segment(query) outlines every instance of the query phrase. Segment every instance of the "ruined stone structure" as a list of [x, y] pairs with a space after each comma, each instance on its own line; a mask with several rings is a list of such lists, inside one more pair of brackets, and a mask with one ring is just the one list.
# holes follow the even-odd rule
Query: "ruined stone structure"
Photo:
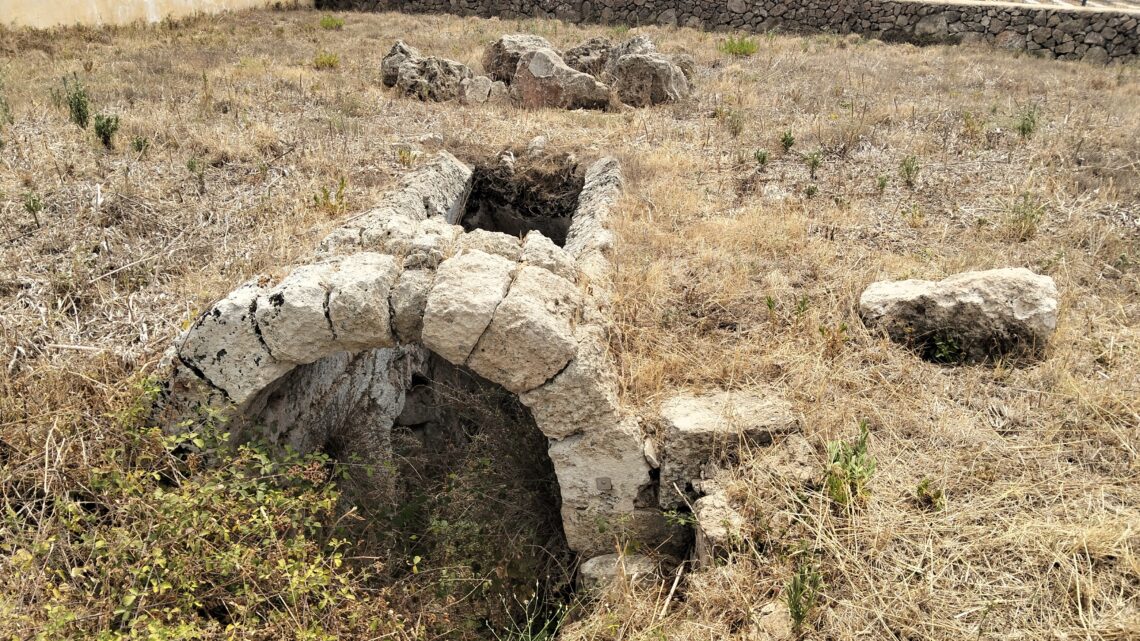
[[527, 17], [554, 18], [572, 22], [676, 25], [714, 30], [854, 33], [875, 38], [919, 43], [956, 42], [986, 42], [1002, 48], [1024, 50], [1043, 56], [1069, 60], [1081, 59], [1100, 62], [1133, 60], [1140, 56], [1140, 13], [1052, 6], [996, 3], [978, 4], [892, 0], [731, 0], [712, 2], [700, 0], [317, 0], [317, 7], [332, 9], [356, 9], [377, 11], [436, 12], [510, 19]]
[[351, 219], [322, 240], [315, 262], [297, 267], [277, 282], [267, 277], [252, 279], [218, 301], [180, 337], [171, 351], [169, 384], [159, 409], [163, 424], [185, 430], [207, 406], [228, 413], [235, 426], [245, 425], [276, 443], [304, 451], [325, 448], [334, 440], [373, 464], [392, 460], [392, 426], [403, 416], [423, 410], [413, 402], [412, 388], [431, 374], [433, 358], [468, 370], [518, 396], [549, 443], [549, 454], [560, 490], [562, 522], [569, 547], [585, 556], [612, 551], [618, 534], [656, 545], [668, 538], [638, 422], [619, 402], [616, 366], [608, 350], [611, 265], [605, 254], [613, 241], [606, 223], [623, 183], [616, 159], [602, 159], [589, 166], [563, 248], [535, 230], [521, 237], [481, 229], [464, 232], [459, 224], [471, 191], [472, 169], [443, 151], [434, 160], [409, 175], [372, 210]]

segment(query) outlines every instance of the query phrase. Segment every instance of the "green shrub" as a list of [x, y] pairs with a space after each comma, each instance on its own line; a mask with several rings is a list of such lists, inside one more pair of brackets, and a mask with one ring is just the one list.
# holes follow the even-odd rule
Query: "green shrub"
[[113, 138], [119, 127], [119, 119], [117, 115], [109, 115], [97, 114], [94, 119], [94, 128], [96, 136], [104, 146], [109, 149], [113, 148]]
[[765, 149], [759, 149], [754, 152], [754, 158], [756, 162], [760, 168], [765, 168], [768, 163], [769, 157], [769, 152]]
[[1032, 239], [1036, 234], [1045, 212], [1045, 207], [1039, 200], [1028, 193], [1023, 193], [1009, 205], [1008, 211], [1003, 226], [1006, 237], [1016, 242], [1022, 242]]
[[867, 422], [864, 420], [860, 422], [860, 435], [854, 443], [842, 441], [832, 441], [827, 444], [829, 462], [825, 482], [825, 493], [837, 505], [848, 507], [866, 498], [869, 494], [868, 484], [876, 468], [876, 460], [868, 455], [867, 446], [869, 431]]
[[755, 54], [758, 49], [757, 41], [745, 36], [736, 37], [730, 36], [720, 44], [720, 48], [723, 52], [733, 56], [747, 57]]
[[919, 506], [925, 509], [936, 511], [942, 511], [945, 507], [945, 499], [944, 492], [941, 488], [936, 486], [929, 478], [923, 478], [916, 487], [915, 494], [915, 499]]
[[810, 177], [813, 181], [816, 177], [816, 173], [822, 162], [822, 155], [820, 151], [813, 151], [805, 156], [805, 162], [809, 169]]
[[807, 198], [814, 198], [818, 193], [818, 186], [814, 184], [809, 184], [805, 189], [805, 194]]
[[1027, 138], [1033, 135], [1038, 126], [1039, 110], [1038, 105], [1028, 105], [1020, 111], [1017, 117], [1017, 131], [1022, 138]]
[[780, 143], [785, 154], [794, 146], [796, 139], [790, 130], [786, 130], [781, 134]]
[[912, 155], [908, 155], [901, 161], [899, 173], [907, 187], [914, 188], [916, 181], [920, 168], [917, 158]]
[[53, 96], [67, 106], [70, 120], [81, 128], [86, 128], [89, 122], [90, 102], [85, 88], [76, 74], [70, 80], [66, 77], [62, 78], [63, 87], [63, 93]]
[[135, 136], [132, 140], [131, 144], [132, 148], [136, 153], [143, 154], [149, 149], [150, 143], [148, 138], [141, 136]]
[[341, 30], [344, 26], [345, 22], [343, 19], [330, 15], [324, 15], [320, 20], [319, 25], [322, 29], [329, 30]]
[[340, 61], [339, 55], [332, 53], [322, 51], [317, 53], [313, 63], [315, 68], [319, 70], [335, 69], [339, 67]]
[[879, 175], [876, 180], [876, 190], [878, 194], [882, 195], [889, 183], [889, 178], [885, 175]]

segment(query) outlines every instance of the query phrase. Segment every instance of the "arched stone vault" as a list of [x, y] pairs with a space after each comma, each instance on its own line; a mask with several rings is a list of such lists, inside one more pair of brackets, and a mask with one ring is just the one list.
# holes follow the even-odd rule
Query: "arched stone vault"
[[263, 277], [247, 282], [213, 305], [179, 338], [172, 351], [172, 372], [166, 403], [167, 417], [188, 413], [197, 403], [224, 401], [237, 416], [304, 450], [318, 447], [335, 431], [363, 440], [361, 451], [381, 457], [393, 421], [403, 408], [411, 377], [431, 352], [518, 395], [547, 439], [561, 494], [563, 524], [569, 547], [587, 556], [612, 550], [619, 529], [652, 546], [665, 538], [666, 528], [654, 498], [655, 488], [638, 423], [618, 402], [616, 368], [608, 348], [607, 310], [610, 299], [607, 220], [623, 182], [615, 159], [602, 159], [589, 167], [564, 249], [534, 230], [523, 239], [481, 230], [465, 233], [458, 225], [471, 184], [472, 170], [444, 151], [431, 162], [409, 175], [374, 208], [333, 231], [321, 242], [315, 262], [298, 267], [276, 284]]

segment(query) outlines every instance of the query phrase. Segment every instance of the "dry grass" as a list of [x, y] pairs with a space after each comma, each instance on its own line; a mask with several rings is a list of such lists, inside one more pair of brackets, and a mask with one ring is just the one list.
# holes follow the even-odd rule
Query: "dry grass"
[[[0, 132], [0, 455], [6, 487], [29, 481], [48, 496], [69, 486], [69, 475], [115, 438], [107, 415], [122, 407], [183, 323], [242, 279], [300, 261], [337, 219], [369, 206], [401, 172], [423, 135], [438, 134], [444, 147], [471, 158], [545, 134], [554, 148], [621, 156], [630, 184], [620, 207], [617, 314], [625, 395], [651, 417], [658, 402], [678, 389], [774, 387], [803, 413], [806, 434], [822, 454], [825, 441], [854, 436], [858, 419], [868, 419], [877, 466], [868, 503], [847, 514], [773, 484], [761, 467], [745, 465], [731, 480], [732, 493], [747, 506], [757, 541], [723, 567], [685, 579], [667, 617], [659, 618], [661, 597], [634, 590], [615, 594], [567, 630], [567, 639], [762, 639], [756, 613], [788, 584], [794, 559], [809, 555], [823, 574], [822, 602], [807, 623], [806, 638], [869, 639], [1053, 638], [1126, 639], [1140, 636], [1140, 266], [1140, 71], [1050, 62], [982, 49], [895, 46], [839, 37], [759, 37], [757, 54], [739, 60], [719, 51], [723, 34], [643, 28], [665, 51], [689, 51], [700, 63], [693, 103], [617, 114], [541, 111], [418, 103], [381, 88], [378, 61], [395, 38], [477, 67], [483, 46], [502, 33], [528, 30], [567, 47], [592, 35], [625, 35], [607, 28], [431, 16], [343, 14], [343, 30], [323, 30], [315, 12], [258, 12], [154, 28], [0, 31], [0, 78], [15, 121]], [[1017, 265], [1054, 276], [1063, 297], [1059, 327], [1046, 361], [1032, 367], [939, 367], [863, 330], [854, 308], [865, 285], [879, 278], [940, 277], [967, 269]], [[121, 117], [116, 149], [108, 151], [52, 104], [51, 90], [74, 71], [89, 88], [94, 111]], [[25, 615], [32, 631], [45, 581], [0, 560], [7, 591], [0, 616]], [[945, 509], [926, 511], [912, 497], [924, 477], [945, 490]], [[1029, 138], [1017, 134], [1018, 116], [1031, 104], [1040, 107], [1039, 125]], [[913, 189], [905, 185], [899, 167], [911, 155], [920, 166]], [[336, 68], [313, 69], [318, 52], [339, 56]], [[803, 156], [818, 151], [821, 161], [814, 181]], [[797, 139], [786, 155], [778, 139], [785, 130]], [[771, 153], [763, 170], [753, 160], [758, 148]]]

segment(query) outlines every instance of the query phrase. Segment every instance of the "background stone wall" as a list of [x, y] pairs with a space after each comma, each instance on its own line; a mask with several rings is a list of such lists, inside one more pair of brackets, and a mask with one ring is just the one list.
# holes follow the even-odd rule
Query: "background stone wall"
[[1048, 6], [914, 2], [903, 0], [315, 0], [318, 8], [418, 12], [439, 12], [506, 18], [535, 17], [556, 18], [571, 22], [621, 23], [633, 26], [648, 24], [676, 25], [715, 30], [857, 33], [869, 37], [922, 44], [944, 42], [986, 42], [1002, 48], [1027, 50], [1042, 56], [1100, 62], [1134, 60], [1140, 57], [1140, 13]]

